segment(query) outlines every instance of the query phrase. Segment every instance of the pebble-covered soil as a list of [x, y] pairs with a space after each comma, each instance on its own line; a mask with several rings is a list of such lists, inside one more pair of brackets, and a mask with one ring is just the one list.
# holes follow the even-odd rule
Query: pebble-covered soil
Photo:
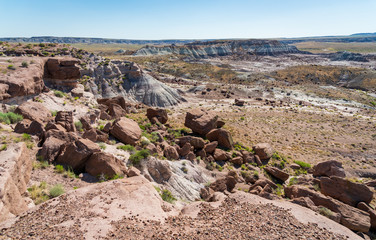
[[300, 239], [346, 239], [345, 237], [331, 233], [312, 224], [309, 225], [300, 223], [287, 211], [269, 204], [265, 205], [257, 205], [246, 203], [239, 204], [235, 199], [228, 198], [219, 208], [213, 208], [208, 205], [203, 205], [196, 219], [184, 216], [169, 217], [164, 224], [154, 221], [140, 221], [135, 218], [127, 218], [120, 221], [113, 222], [113, 231], [110, 232], [105, 239], [208, 239]]

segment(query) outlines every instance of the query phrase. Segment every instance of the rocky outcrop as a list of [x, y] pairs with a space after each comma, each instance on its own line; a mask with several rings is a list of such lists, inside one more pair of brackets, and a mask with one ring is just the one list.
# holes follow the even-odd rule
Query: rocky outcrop
[[260, 143], [253, 146], [253, 150], [254, 150], [256, 155], [262, 160], [267, 160], [271, 158], [274, 152], [274, 150], [270, 144], [266, 143]]
[[192, 130], [193, 132], [201, 135], [204, 136], [208, 133], [213, 129], [217, 128], [217, 124], [218, 116], [211, 112], [208, 112], [204, 110], [199, 109], [195, 109], [188, 112], [187, 113], [185, 119], [185, 123], [184, 125]]
[[[7, 74], [2, 74], [0, 81], [0, 100], [4, 100], [17, 97], [21, 97], [39, 94], [42, 92], [45, 86], [43, 81], [44, 69], [44, 63], [43, 59], [39, 58], [33, 58], [34, 63], [30, 64], [28, 68], [18, 68], [12, 71]], [[30, 61], [29, 59], [25, 59], [26, 61]], [[17, 64], [21, 65], [21, 62]]]
[[94, 152], [90, 157], [85, 164], [85, 171], [93, 176], [97, 176], [104, 175], [107, 179], [111, 179], [112, 178], [116, 175], [120, 176], [123, 175], [123, 176], [127, 174], [126, 168], [122, 161], [117, 158], [111, 154], [110, 153], [98, 152]]
[[140, 56], [163, 55], [175, 54], [186, 55], [195, 58], [201, 58], [225, 56], [236, 55], [252, 55], [273, 56], [292, 53], [305, 53], [300, 51], [294, 46], [285, 44], [275, 40], [261, 40], [252, 39], [248, 40], [222, 40], [203, 42], [199, 42], [189, 43], [182, 46], [177, 46], [173, 45], [160, 47], [156, 46], [146, 46], [136, 51], [133, 55]]
[[124, 117], [122, 117], [114, 122], [110, 131], [111, 134], [125, 144], [128, 144], [135, 145], [137, 141], [141, 138], [141, 130], [138, 124], [134, 120]]
[[58, 86], [63, 87], [71, 87], [73, 88], [77, 86], [77, 81], [81, 76], [79, 68], [75, 65], [79, 63], [78, 59], [70, 58], [51, 58], [46, 61], [46, 65], [44, 69], [44, 78], [45, 82], [48, 86], [52, 86], [54, 87]]
[[338, 161], [332, 160], [327, 161], [321, 162], [314, 166], [313, 171], [313, 175], [314, 177], [325, 176], [329, 177], [333, 176], [344, 177], [346, 176], [346, 174], [342, 166], [342, 163]]
[[284, 182], [290, 177], [289, 174], [286, 173], [279, 169], [275, 167], [266, 167], [264, 168], [266, 172], [270, 174], [274, 177], [283, 182]]
[[159, 123], [163, 124], [167, 123], [168, 119], [167, 110], [163, 109], [157, 109], [149, 108], [147, 109], [147, 113], [146, 115], [150, 122], [154, 124], [155, 123], [158, 121]]
[[82, 172], [85, 168], [86, 162], [94, 152], [100, 152], [99, 146], [93, 142], [87, 139], [79, 139], [74, 142], [67, 143], [61, 147], [61, 151], [60, 155], [56, 158], [56, 163], [63, 165], [67, 167], [71, 167], [75, 172]]
[[214, 141], [218, 142], [218, 145], [226, 149], [232, 149], [233, 147], [233, 140], [231, 135], [229, 131], [224, 129], [212, 129], [207, 135], [206, 133], [206, 137], [209, 141], [213, 142]]
[[340, 223], [345, 226], [352, 230], [357, 231], [364, 232], [368, 232], [371, 226], [370, 221], [370, 217], [368, 213], [359, 209], [350, 206], [339, 201], [326, 196], [318, 192], [313, 191], [301, 186], [293, 186], [289, 187], [285, 187], [285, 193], [287, 197], [291, 199], [303, 197], [307, 197], [311, 199], [313, 203], [317, 206], [322, 206], [331, 210], [332, 211], [341, 215], [340, 219]]
[[343, 178], [335, 176], [329, 177], [324, 177], [320, 178], [320, 184], [321, 192], [326, 195], [330, 196], [354, 207], [355, 207], [361, 202], [370, 203], [373, 197], [373, 192], [370, 188], [365, 185], [357, 183], [352, 182]]
[[56, 124], [60, 125], [65, 128], [68, 132], [74, 132], [76, 129], [73, 120], [73, 112], [71, 111], [59, 111], [56, 116], [55, 119]]
[[28, 204], [23, 197], [27, 187], [27, 184], [31, 175], [33, 155], [29, 149], [27, 148], [25, 143], [22, 142], [8, 146], [7, 150], [0, 152], [0, 222], [1, 222], [14, 215], [20, 214], [28, 209]]

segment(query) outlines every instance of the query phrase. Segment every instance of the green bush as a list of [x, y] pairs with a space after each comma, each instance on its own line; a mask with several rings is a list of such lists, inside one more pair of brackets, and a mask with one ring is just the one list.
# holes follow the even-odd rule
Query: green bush
[[7, 144], [3, 144], [0, 148], [0, 152], [1, 151], [7, 150]]
[[24, 119], [23, 118], [21, 115], [13, 113], [14, 112], [10, 112], [6, 113], [0, 112], [0, 122], [2, 122], [6, 124], [16, 123]]
[[135, 147], [131, 145], [128, 144], [126, 145], [117, 146], [117, 149], [121, 149], [121, 150], [133, 152], [135, 151]]
[[77, 130], [79, 131], [83, 131], [83, 123], [82, 125], [81, 121], [76, 121], [74, 124]]
[[143, 159], [147, 158], [150, 154], [150, 153], [147, 149], [143, 149], [139, 151], [136, 151], [134, 154], [130, 155], [129, 160], [133, 165], [138, 165], [142, 159]]
[[56, 165], [55, 167], [55, 171], [58, 173], [64, 173], [65, 171], [64, 167], [61, 165]]
[[302, 168], [307, 169], [311, 168], [311, 164], [301, 161], [296, 160], [293, 162], [297, 164]]
[[28, 134], [27, 133], [23, 133], [22, 137], [23, 141], [31, 141], [31, 136]]
[[49, 194], [51, 198], [54, 198], [59, 196], [63, 194], [64, 194], [65, 191], [63, 185], [59, 184], [54, 185], [49, 191]]
[[320, 214], [329, 218], [335, 214], [329, 209], [325, 207], [321, 207], [320, 206], [319, 211]]
[[21, 65], [22, 67], [27, 68], [28, 68], [29, 64], [25, 61], [23, 61]]
[[63, 98], [65, 95], [65, 93], [61, 91], [57, 90], [55, 90], [54, 93], [55, 96], [61, 98]]
[[14, 65], [8, 65], [7, 68], [11, 70], [15, 70], [16, 68], [15, 69]]
[[105, 150], [107, 147], [105, 143], [101, 142], [97, 144], [100, 146], [99, 147], [101, 148], [99, 149]]
[[169, 190], [162, 190], [161, 197], [164, 201], [171, 203], [175, 202], [177, 200], [172, 194]]

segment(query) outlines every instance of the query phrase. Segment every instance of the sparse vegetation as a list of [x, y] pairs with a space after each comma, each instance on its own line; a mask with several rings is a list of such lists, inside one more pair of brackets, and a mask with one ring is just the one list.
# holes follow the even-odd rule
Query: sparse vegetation
[[11, 70], [16, 70], [16, 69], [14, 65], [8, 65], [7, 68]]
[[135, 147], [131, 145], [128, 144], [126, 145], [117, 146], [117, 149], [120, 149], [126, 151], [133, 152], [135, 151]]
[[21, 115], [11, 112], [6, 113], [0, 112], [0, 122], [2, 122], [6, 124], [13, 124], [23, 120], [23, 117]]
[[3, 144], [0, 148], [0, 152], [6, 150], [7, 150], [7, 144]]
[[302, 168], [307, 169], [311, 168], [311, 164], [301, 161], [296, 160], [293, 162], [297, 164]]
[[325, 207], [321, 207], [320, 206], [319, 211], [320, 214], [329, 218], [335, 214], [329, 209]]
[[49, 196], [52, 198], [58, 197], [59, 196], [63, 194], [64, 194], [65, 191], [63, 185], [61, 184], [57, 184], [53, 186], [49, 191]]
[[21, 65], [22, 67], [26, 68], [30, 67], [29, 66], [28, 62], [24, 61], [23, 61]]
[[46, 182], [42, 182], [38, 185], [34, 184], [34, 185], [27, 189], [30, 195], [30, 197], [34, 202], [37, 205], [46, 201], [49, 200], [49, 196], [47, 193], [47, 184]]
[[101, 148], [99, 149], [105, 150], [107, 147], [105, 143], [101, 142], [97, 144], [100, 146], [99, 147]]
[[66, 96], [67, 95], [63, 92], [58, 90], [54, 90], [54, 95], [57, 97], [62, 98]]
[[81, 121], [76, 121], [74, 124], [77, 130], [81, 132], [83, 131], [83, 123], [82, 125]]
[[129, 160], [133, 165], [138, 165], [142, 159], [144, 159], [148, 157], [149, 155], [150, 157], [150, 153], [147, 149], [143, 149], [139, 151], [136, 151], [134, 154], [130, 155]]
[[162, 199], [167, 202], [171, 203], [171, 204], [173, 203], [177, 200], [172, 194], [169, 190], [165, 189], [166, 190], [162, 190], [161, 194], [160, 194]]

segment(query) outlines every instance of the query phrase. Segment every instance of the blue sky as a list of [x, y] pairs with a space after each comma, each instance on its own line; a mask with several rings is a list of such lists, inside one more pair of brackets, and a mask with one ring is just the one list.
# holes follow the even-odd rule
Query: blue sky
[[344, 35], [362, 32], [376, 32], [376, 0], [225, 0], [157, 0], [102, 0], [0, 0], [0, 37], [62, 36], [83, 37], [121, 38], [132, 39], [190, 39], [225, 38], [260, 38], [335, 35]]

